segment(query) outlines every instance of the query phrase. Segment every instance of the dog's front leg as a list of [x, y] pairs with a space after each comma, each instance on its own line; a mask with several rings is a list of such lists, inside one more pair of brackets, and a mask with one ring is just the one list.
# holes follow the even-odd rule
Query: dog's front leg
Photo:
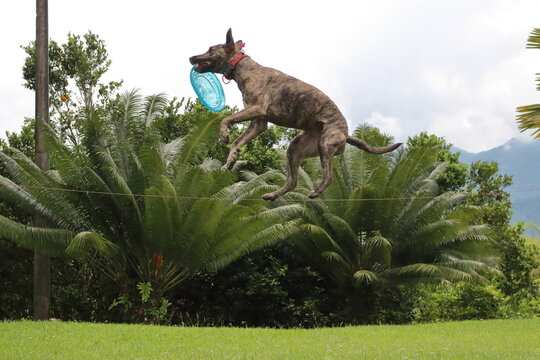
[[262, 117], [266, 115], [266, 111], [259, 105], [250, 105], [244, 109], [234, 114], [228, 116], [223, 119], [220, 125], [220, 140], [226, 144], [230, 143], [229, 142], [229, 127], [231, 124], [243, 122], [257, 119]]
[[268, 126], [266, 121], [263, 119], [255, 119], [257, 120], [252, 120], [245, 132], [235, 139], [230, 149], [226, 164], [223, 167], [229, 170], [233, 167], [236, 162], [238, 152], [241, 147], [262, 133], [267, 130]]

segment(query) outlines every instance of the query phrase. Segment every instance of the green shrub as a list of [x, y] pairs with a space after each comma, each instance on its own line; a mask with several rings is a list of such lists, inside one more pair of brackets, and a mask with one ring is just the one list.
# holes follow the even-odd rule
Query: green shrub
[[540, 294], [531, 294], [527, 289], [510, 296], [504, 296], [502, 291], [492, 285], [484, 286], [467, 283], [459, 283], [457, 284], [448, 284], [436, 286], [428, 285], [419, 286], [413, 296], [416, 297], [414, 306], [412, 310], [414, 322], [433, 322], [478, 319], [507, 318], [529, 318], [540, 317]]
[[456, 320], [489, 319], [501, 317], [502, 313], [502, 306], [505, 300], [500, 290], [492, 286], [483, 286], [467, 283], [459, 283], [457, 284], [446, 284], [435, 287], [431, 286], [424, 286], [419, 288], [418, 293], [417, 304], [413, 310], [415, 322], [432, 322]]
[[307, 328], [339, 325], [344, 323], [342, 300], [331, 284], [312, 269], [296, 262], [276, 249], [267, 249], [238, 260], [225, 269], [215, 274], [201, 274], [186, 281], [169, 295], [172, 302], [172, 324], [204, 326], [233, 326], [286, 328], [295, 327]]
[[529, 318], [540, 317], [540, 294], [532, 294], [528, 291], [524, 290], [517, 293], [512, 296], [506, 298], [504, 303], [502, 307], [502, 314], [504, 318]]

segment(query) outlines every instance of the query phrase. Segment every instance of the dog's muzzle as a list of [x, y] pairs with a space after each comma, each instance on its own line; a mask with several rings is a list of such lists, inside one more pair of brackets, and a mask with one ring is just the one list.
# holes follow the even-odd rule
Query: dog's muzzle
[[190, 63], [195, 66], [195, 71], [200, 72], [205, 72], [210, 67], [211, 63], [198, 58], [198, 56], [194, 56], [189, 58]]

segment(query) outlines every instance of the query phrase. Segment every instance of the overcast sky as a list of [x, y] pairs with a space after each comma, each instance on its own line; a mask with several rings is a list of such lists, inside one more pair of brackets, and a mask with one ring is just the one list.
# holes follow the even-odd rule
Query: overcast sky
[[[231, 26], [235, 39], [246, 41], [246, 53], [262, 65], [274, 67], [320, 88], [334, 100], [347, 118], [351, 129], [366, 121], [401, 141], [424, 130], [445, 138], [466, 151], [479, 152], [500, 145], [513, 137], [529, 140], [528, 135], [517, 132], [515, 117], [517, 106], [540, 102], [540, 92], [535, 91], [535, 73], [540, 72], [540, 51], [524, 49], [531, 29], [540, 26], [540, 0], [465, 0], [291, 1], [225, 1], [121, 0], [65, 1], [49, 0], [49, 36], [62, 44], [70, 32], [81, 35], [90, 30], [105, 40], [112, 63], [107, 80], [124, 79], [125, 90], [140, 88], [143, 95], [164, 92], [171, 97], [195, 96], [189, 82], [189, 56], [204, 52], [209, 46], [224, 42], [226, 30]], [[34, 94], [22, 86], [21, 70], [25, 56], [20, 46], [35, 39], [35, 1], [1, 1], [0, 42], [0, 138], [6, 131], [19, 131], [25, 117], [34, 115]], [[241, 95], [233, 82], [224, 86], [228, 104], [241, 106]]]

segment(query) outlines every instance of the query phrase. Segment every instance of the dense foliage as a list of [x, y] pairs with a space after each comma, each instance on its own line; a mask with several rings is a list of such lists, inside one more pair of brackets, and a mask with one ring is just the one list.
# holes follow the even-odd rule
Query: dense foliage
[[[175, 324], [292, 327], [332, 326], [356, 323], [403, 323], [465, 319], [533, 316], [539, 314], [538, 281], [530, 274], [538, 265], [538, 250], [523, 239], [523, 225], [510, 226], [511, 204], [506, 188], [512, 179], [499, 173], [497, 163], [479, 162], [467, 167], [444, 139], [424, 132], [409, 139], [406, 148], [384, 156], [371, 155], [352, 148], [334, 160], [334, 183], [320, 199], [308, 200], [306, 195], [320, 175], [318, 159], [306, 160], [301, 168], [298, 189], [273, 202], [264, 202], [259, 196], [280, 186], [284, 180], [283, 150], [296, 131], [273, 126], [243, 149], [233, 172], [220, 169], [229, 149], [217, 141], [218, 122], [235, 108], [212, 114], [197, 101], [168, 99], [162, 94], [143, 97], [136, 91], [117, 94], [121, 82], [102, 83], [101, 78], [110, 65], [103, 40], [90, 32], [82, 37], [70, 34], [65, 44], [51, 43], [51, 104], [52, 122], [46, 133], [53, 171], [42, 172], [30, 161], [33, 154], [33, 120], [27, 119], [20, 133], [9, 133], [0, 153], [0, 310], [0, 320], [30, 317], [32, 252], [24, 248], [36, 248], [57, 256], [52, 260], [53, 316], [65, 320], [166, 322]], [[393, 140], [368, 126], [360, 126], [353, 134], [375, 145], [385, 146]], [[28, 55], [23, 71], [27, 87], [33, 88], [33, 44], [24, 48]], [[49, 228], [31, 227], [29, 216], [38, 212], [49, 220]], [[230, 133], [237, 137], [243, 129], [239, 124]]]
[[[164, 293], [199, 271], [216, 271], [247, 252], [276, 243], [294, 231], [294, 220], [288, 220], [297, 209], [296, 205], [268, 208], [251, 201], [248, 205], [233, 201], [244, 193], [244, 186], [235, 182], [234, 173], [218, 169], [212, 161], [201, 162], [200, 155], [215, 136], [219, 116], [207, 113], [188, 135], [167, 144], [161, 143], [152, 126], [154, 113], [158, 113], [165, 100], [158, 95], [142, 99], [132, 92], [121, 97], [116, 111], [104, 121], [98, 117], [87, 119], [87, 127], [95, 132], [87, 135], [88, 143], [85, 153], [65, 147], [49, 128], [48, 147], [54, 171], [42, 172], [22, 153], [12, 148], [12, 156], [0, 153], [0, 160], [8, 177], [0, 177], [0, 195], [3, 200], [20, 206], [30, 214], [38, 213], [47, 219], [51, 228], [30, 227], [0, 215], [0, 234], [16, 241], [23, 246], [62, 256], [69, 256], [82, 259], [118, 282], [122, 295], [112, 306], [120, 306], [131, 316], [139, 315], [146, 321], [163, 318], [170, 303], [163, 298]], [[148, 316], [157, 307], [162, 311]], [[133, 299], [141, 300], [138, 309]]]
[[[436, 149], [430, 145], [402, 150], [387, 156], [376, 156], [347, 148], [343, 156], [334, 161], [334, 183], [319, 201], [305, 201], [304, 223], [300, 227], [300, 231], [290, 240], [291, 250], [334, 281], [347, 303], [348, 312], [356, 321], [367, 322], [377, 321], [387, 291], [392, 291], [396, 286], [421, 282], [464, 281], [485, 283], [492, 274], [497, 273], [495, 252], [488, 247], [487, 226], [472, 224], [479, 209], [466, 205], [467, 194], [442, 190], [438, 180], [447, 168], [447, 163], [434, 162], [428, 158]], [[364, 126], [355, 130], [355, 135], [379, 145], [385, 145], [393, 140], [380, 135], [376, 129]], [[303, 193], [312, 186], [318, 167], [312, 164], [310, 171], [302, 171], [302, 185], [298, 191]]]

